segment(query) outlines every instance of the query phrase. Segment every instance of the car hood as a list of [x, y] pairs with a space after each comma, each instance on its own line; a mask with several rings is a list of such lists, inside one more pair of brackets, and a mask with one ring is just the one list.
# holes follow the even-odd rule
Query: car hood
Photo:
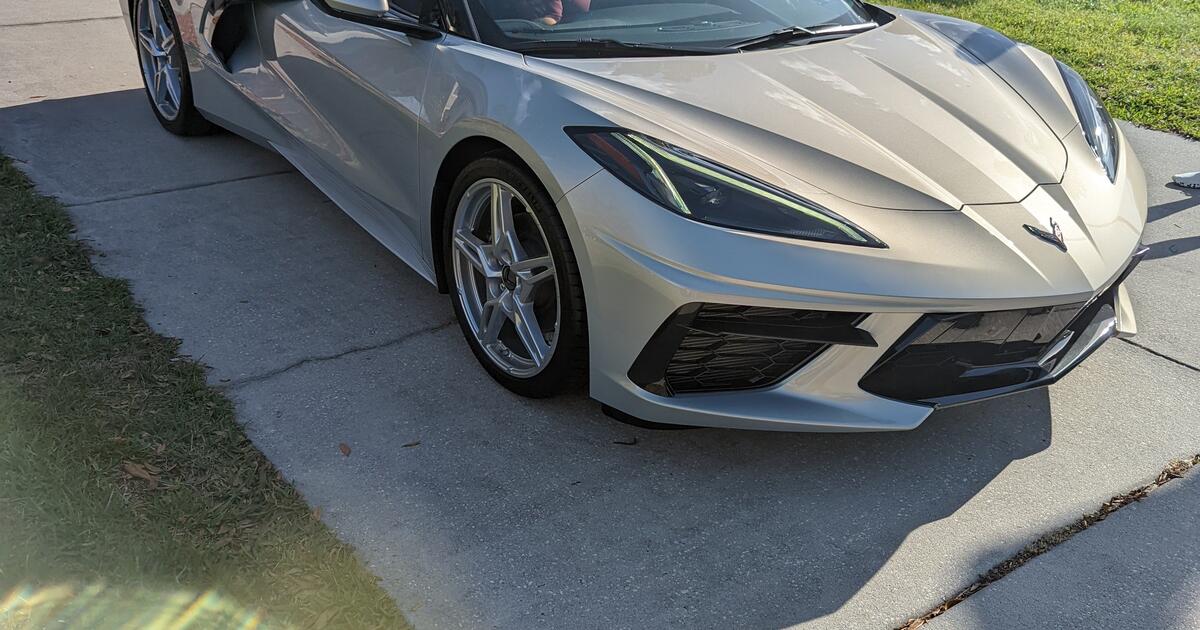
[[724, 159], [733, 169], [748, 165], [727, 162], [732, 152], [760, 169], [777, 168], [819, 190], [864, 206], [909, 210], [949, 210], [969, 205], [1014, 203], [1027, 197], [1037, 186], [1061, 181], [1068, 155], [1059, 137], [1022, 97], [980, 59], [935, 30], [902, 16], [880, 28], [838, 41], [737, 54], [689, 57], [601, 59], [529, 59], [529, 65], [558, 73], [561, 79], [689, 142], [686, 148]]

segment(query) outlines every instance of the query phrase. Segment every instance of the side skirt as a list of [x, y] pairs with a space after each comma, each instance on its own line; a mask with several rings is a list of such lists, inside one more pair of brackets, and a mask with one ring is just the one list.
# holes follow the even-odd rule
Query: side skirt
[[288, 148], [273, 142], [269, 145], [289, 162], [315, 186], [386, 248], [403, 261], [427, 281], [436, 286], [432, 265], [421, 254], [420, 249], [408, 234], [412, 233], [410, 227], [398, 217], [397, 213], [372, 197], [346, 184], [333, 172], [305, 150]]

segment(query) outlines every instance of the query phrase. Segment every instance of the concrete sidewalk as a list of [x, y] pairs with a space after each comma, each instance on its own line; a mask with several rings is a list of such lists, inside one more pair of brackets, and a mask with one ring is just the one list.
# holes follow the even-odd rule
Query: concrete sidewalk
[[[49, 3], [12, 0], [0, 12], [0, 89], [0, 149], [18, 160], [43, 191], [64, 199], [103, 273], [128, 279], [157, 331], [183, 339], [183, 351], [211, 365], [211, 381], [232, 396], [253, 440], [306, 495], [343, 539], [353, 544], [418, 627], [770, 627], [889, 628], [927, 610], [1041, 534], [1152, 478], [1171, 459], [1200, 452], [1200, 350], [1193, 338], [1200, 311], [1200, 196], [1164, 185], [1172, 174], [1200, 165], [1200, 145], [1164, 134], [1126, 128], [1150, 172], [1153, 210], [1146, 237], [1154, 251], [1132, 280], [1144, 333], [1132, 343], [1111, 342], [1067, 380], [1051, 389], [937, 414], [917, 432], [887, 435], [780, 435], [713, 430], [655, 433], [609, 421], [588, 399], [530, 401], [514, 397], [485, 377], [460, 336], [448, 300], [393, 258], [277, 157], [231, 135], [183, 141], [159, 129], [139, 88], [134, 52], [119, 21], [108, 18], [67, 22]], [[337, 452], [340, 441], [354, 448], [348, 459]]]
[[1194, 474], [1159, 489], [1141, 503], [1135, 503], [1028, 564], [931, 622], [930, 629], [1050, 628], [1088, 630], [1100, 626], [1112, 628], [1200, 629], [1200, 486], [1200, 474]]

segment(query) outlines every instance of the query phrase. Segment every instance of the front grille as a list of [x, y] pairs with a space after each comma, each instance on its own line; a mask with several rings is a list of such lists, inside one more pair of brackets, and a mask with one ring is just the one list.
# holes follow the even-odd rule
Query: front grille
[[811, 361], [832, 344], [875, 345], [870, 335], [856, 327], [866, 314], [712, 304], [691, 304], [681, 308], [666, 321], [640, 354], [630, 371], [630, 379], [648, 391], [665, 396], [680, 394], [744, 390], [767, 387], [778, 383]]
[[979, 313], [926, 315], [892, 348], [859, 383], [863, 390], [889, 398], [931, 404], [946, 404], [969, 398], [975, 393], [994, 391], [1038, 380], [1046, 376], [1054, 365], [1045, 354], [1066, 337], [1076, 334], [1068, 329], [1089, 303], [1076, 303], [1061, 306]]
[[1115, 333], [1117, 296], [1119, 288], [1149, 250], [1139, 245], [1125, 269], [1100, 293], [1087, 302], [1048, 307], [980, 313], [926, 315], [886, 353], [860, 381], [859, 386], [867, 392], [894, 399], [937, 406], [950, 406], [1013, 393], [1055, 382], [1081, 362]]

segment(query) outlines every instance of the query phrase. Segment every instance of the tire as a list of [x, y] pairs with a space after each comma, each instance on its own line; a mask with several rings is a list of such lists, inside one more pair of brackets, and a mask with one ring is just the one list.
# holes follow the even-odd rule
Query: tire
[[[173, 11], [168, 0], [134, 0], [132, 15], [139, 65], [145, 89], [151, 108], [162, 127], [171, 133], [182, 136], [199, 136], [213, 133], [217, 128], [202, 116], [194, 105], [192, 89], [180, 31]], [[163, 59], [173, 69], [177, 78], [170, 86], [176, 91], [171, 97], [156, 97], [153, 76], [154, 59]], [[142, 36], [156, 32], [173, 34], [173, 45], [165, 49], [160, 47], [153, 54]], [[159, 11], [154, 20], [162, 20], [156, 23], [150, 22], [150, 14], [156, 6]], [[167, 98], [172, 102], [167, 106], [159, 101]], [[168, 81], [164, 74], [161, 81]]]
[[[552, 200], [531, 172], [502, 153], [485, 156], [468, 165], [455, 180], [444, 215], [443, 242], [447, 280], [456, 317], [468, 343], [479, 362], [496, 381], [514, 393], [531, 398], [543, 398], [579, 389], [586, 381], [588, 362], [586, 310], [578, 265], [565, 228]], [[506, 246], [496, 244], [495, 229], [483, 225], [484, 215], [493, 216], [478, 197], [486, 188], [494, 191], [508, 187], [512, 196], [512, 224], [517, 235], [522, 256], [505, 258]], [[524, 321], [518, 315], [499, 316], [503, 321], [496, 340], [485, 346], [486, 333], [479, 332], [498, 316], [479, 304], [489, 297], [502, 306], [504, 291], [518, 302], [527, 290], [532, 293], [529, 302], [537, 316]], [[529, 367], [535, 354], [517, 322], [533, 321], [542, 332], [551, 318], [547, 295], [553, 293], [557, 300], [557, 327], [553, 334], [543, 331], [541, 339], [552, 346], [540, 366]], [[466, 228], [489, 254], [455, 243]], [[553, 263], [553, 282], [544, 275], [547, 268], [536, 266], [529, 270], [513, 271], [518, 267], [546, 260], [547, 252]], [[472, 262], [488, 257], [492, 271], [501, 268], [498, 278], [488, 279], [482, 267]], [[477, 257], [462, 253], [468, 250], [477, 252]], [[496, 287], [502, 297], [496, 297], [492, 287]]]

